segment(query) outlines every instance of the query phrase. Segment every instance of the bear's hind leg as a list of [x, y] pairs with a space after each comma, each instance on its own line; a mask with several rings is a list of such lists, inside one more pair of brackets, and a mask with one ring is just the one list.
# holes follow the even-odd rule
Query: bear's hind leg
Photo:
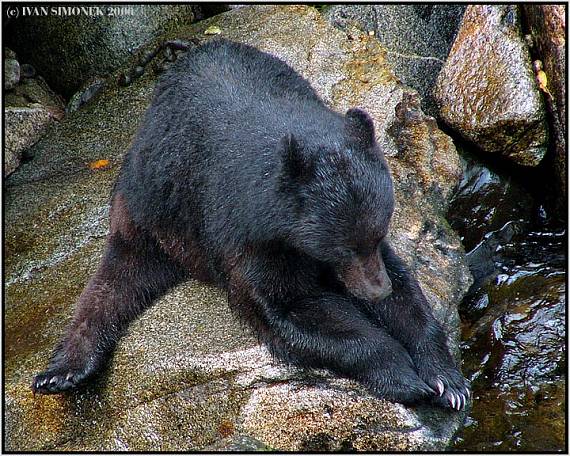
[[72, 321], [68, 328], [64, 337], [57, 346], [47, 370], [35, 377], [32, 386], [32, 391], [45, 394], [56, 393], [74, 388], [81, 382], [97, 373], [111, 354], [118, 340], [130, 322], [136, 318], [149, 304], [185, 277], [185, 272], [164, 253], [156, 241], [143, 231], [134, 226], [127, 212], [124, 200], [119, 193], [114, 199], [111, 214], [111, 228], [102, 262], [82, 293], [77, 303]]

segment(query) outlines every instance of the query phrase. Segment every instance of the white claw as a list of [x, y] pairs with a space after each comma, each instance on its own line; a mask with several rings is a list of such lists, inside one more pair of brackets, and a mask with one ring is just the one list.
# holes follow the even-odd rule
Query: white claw
[[47, 382], [47, 378], [46, 378], [40, 382], [39, 385], [40, 386], [44, 386]]
[[437, 382], [437, 387], [440, 398], [443, 395], [444, 391], [444, 385], [442, 381], [438, 379]]
[[471, 397], [471, 390], [470, 392], [469, 388], [465, 387], [466, 394], [468, 399], [472, 398]]
[[453, 393], [450, 393], [450, 401], [453, 409], [457, 408], [456, 407], [456, 404], [455, 397]]
[[458, 407], [457, 409], [458, 411], [463, 409], [465, 405], [466, 402], [465, 397], [463, 394], [458, 394]]
[[50, 380], [50, 384], [54, 384], [58, 381], [58, 377], [56, 376], [55, 376]]
[[72, 379], [73, 375], [73, 373], [69, 372], [71, 373], [68, 373], [66, 377], [66, 381], [68, 381]]

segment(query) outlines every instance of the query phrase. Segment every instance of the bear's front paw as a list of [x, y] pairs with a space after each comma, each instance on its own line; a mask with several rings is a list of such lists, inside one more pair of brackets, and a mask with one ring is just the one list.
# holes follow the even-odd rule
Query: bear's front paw
[[87, 373], [85, 371], [81, 372], [62, 368], [53, 368], [46, 371], [35, 376], [31, 386], [33, 392], [43, 394], [54, 394], [73, 389], [87, 377]]
[[386, 368], [375, 370], [366, 381], [369, 387], [380, 397], [407, 405], [415, 405], [426, 401], [436, 393], [430, 386], [423, 381], [411, 367], [403, 366], [391, 369]]
[[450, 407], [456, 410], [463, 410], [471, 396], [470, 384], [456, 368], [439, 367], [435, 364], [426, 365], [418, 370], [421, 377], [433, 390], [437, 392], [437, 397], [433, 399], [435, 403], [444, 407]]

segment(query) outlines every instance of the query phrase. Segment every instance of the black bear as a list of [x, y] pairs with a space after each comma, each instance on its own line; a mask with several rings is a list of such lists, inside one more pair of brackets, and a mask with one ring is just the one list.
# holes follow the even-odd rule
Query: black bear
[[276, 357], [295, 365], [326, 368], [342, 376], [357, 379], [381, 397], [408, 404], [431, 400], [440, 405], [461, 410], [469, 397], [469, 387], [451, 357], [445, 336], [418, 284], [385, 240], [394, 206], [392, 181], [385, 159], [376, 142], [373, 121], [363, 110], [351, 109], [344, 116], [327, 108], [308, 82], [279, 59], [248, 46], [217, 39], [187, 52], [160, 80], [112, 193], [109, 236], [101, 265], [79, 298], [71, 325], [55, 351], [48, 369], [34, 378], [32, 389], [40, 393], [56, 393], [73, 388], [101, 370], [128, 324], [157, 298], [189, 276], [227, 288], [230, 308], [248, 323]]

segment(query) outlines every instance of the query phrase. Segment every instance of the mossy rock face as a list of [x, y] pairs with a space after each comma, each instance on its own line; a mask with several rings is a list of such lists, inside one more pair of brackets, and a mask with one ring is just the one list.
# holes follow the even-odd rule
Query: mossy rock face
[[[104, 375], [84, 389], [64, 396], [33, 396], [30, 387], [33, 374], [45, 368], [50, 353], [70, 317], [72, 305], [100, 260], [108, 226], [108, 198], [125, 152], [151, 97], [156, 78], [150, 70], [127, 87], [118, 87], [115, 81], [122, 68], [112, 75], [94, 100], [66, 117], [32, 148], [33, 160], [23, 164], [6, 182], [6, 243], [5, 372], [6, 448], [13, 451], [71, 450], [194, 450], [248, 448], [288, 450], [363, 450], [392, 451], [445, 449], [465, 415], [427, 407], [412, 409], [375, 398], [357, 384], [320, 371], [301, 371], [276, 363], [229, 312], [224, 292], [191, 280], [168, 293], [130, 327]], [[385, 63], [383, 48], [373, 39], [356, 31], [343, 32], [330, 27], [314, 7], [292, 6], [246, 6], [193, 25], [181, 25], [160, 39], [211, 39], [202, 32], [215, 24], [223, 37], [250, 44], [281, 57], [307, 78], [329, 106], [341, 112], [356, 106], [366, 109], [375, 121], [378, 142], [387, 156], [395, 181], [397, 206], [392, 225], [391, 241], [419, 279], [427, 297], [448, 332], [452, 347], [457, 350], [457, 305], [471, 281], [460, 243], [443, 219], [448, 199], [462, 172], [453, 143], [419, 110], [417, 94], [398, 83]], [[97, 160], [109, 160], [105, 167], [89, 166]]]
[[354, 4], [345, 4], [329, 5], [321, 11], [331, 24], [344, 30], [353, 23], [364, 32], [372, 34], [387, 50], [387, 60], [393, 67], [394, 74], [406, 84], [418, 91], [422, 98], [422, 108], [428, 115], [437, 116], [437, 110], [432, 95], [437, 76], [445, 62], [460, 24], [466, 5], [456, 4]]

